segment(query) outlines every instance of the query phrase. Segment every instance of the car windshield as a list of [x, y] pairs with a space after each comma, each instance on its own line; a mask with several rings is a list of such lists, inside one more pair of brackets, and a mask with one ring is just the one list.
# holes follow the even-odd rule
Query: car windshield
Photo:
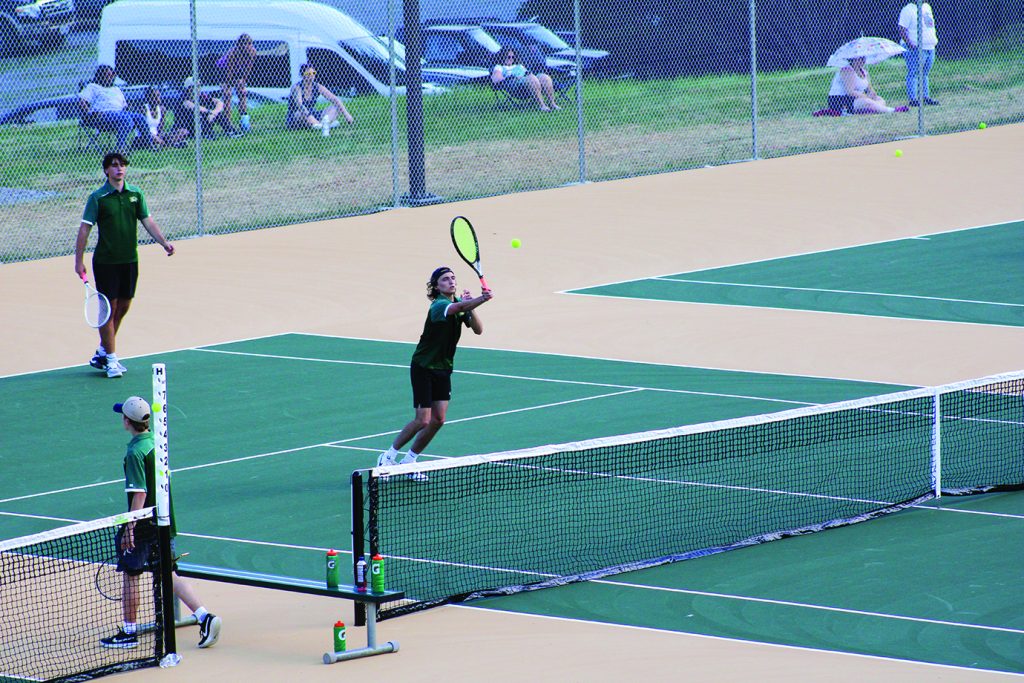
[[570, 49], [571, 46], [550, 30], [540, 25], [524, 26], [524, 31], [530, 38], [555, 50], [559, 50]]
[[[363, 67], [375, 78], [381, 83], [390, 83], [388, 47], [375, 36], [365, 36], [342, 41], [339, 41], [339, 45], [346, 49], [356, 60]], [[396, 85], [404, 85], [405, 70], [404, 55], [396, 50], [395, 60], [396, 66]]]
[[485, 48], [492, 53], [498, 53], [501, 49], [501, 45], [491, 35], [481, 28], [475, 27], [469, 29], [467, 32], [471, 39]]

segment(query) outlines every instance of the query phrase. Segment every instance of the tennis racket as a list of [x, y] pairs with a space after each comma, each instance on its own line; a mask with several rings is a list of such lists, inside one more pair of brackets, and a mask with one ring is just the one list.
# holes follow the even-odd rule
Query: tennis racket
[[451, 223], [451, 237], [456, 250], [459, 255], [477, 274], [484, 289], [490, 289], [483, 275], [480, 262], [479, 246], [475, 231], [469, 220], [461, 216], [456, 216]]
[[98, 591], [104, 598], [113, 601], [121, 601], [123, 592], [123, 575], [116, 570], [117, 564], [117, 556], [115, 552], [103, 562], [98, 565], [95, 577], [95, 584]]
[[84, 284], [84, 316], [88, 325], [94, 328], [99, 328], [106, 324], [110, 317], [111, 309], [109, 300], [105, 295], [97, 291], [83, 274], [81, 277]]

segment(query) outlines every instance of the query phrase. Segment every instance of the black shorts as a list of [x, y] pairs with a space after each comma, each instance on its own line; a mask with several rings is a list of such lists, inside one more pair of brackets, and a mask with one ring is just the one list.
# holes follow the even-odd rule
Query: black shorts
[[414, 363], [410, 367], [410, 373], [413, 392], [413, 409], [430, 408], [433, 403], [439, 401], [450, 401], [451, 395], [451, 370], [435, 370], [424, 368]]
[[110, 300], [119, 299], [134, 299], [138, 277], [138, 262], [119, 264], [100, 264], [93, 262], [93, 269], [94, 286]]
[[828, 107], [836, 111], [846, 111], [850, 113], [854, 113], [854, 109], [853, 107], [855, 98], [848, 95], [837, 96], [829, 95], [828, 98]]

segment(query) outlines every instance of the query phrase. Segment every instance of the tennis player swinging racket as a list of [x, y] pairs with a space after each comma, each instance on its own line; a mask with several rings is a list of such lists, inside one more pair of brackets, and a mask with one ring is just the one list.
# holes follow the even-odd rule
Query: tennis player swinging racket
[[[443, 425], [451, 395], [451, 379], [454, 357], [464, 324], [479, 336], [483, 331], [481, 319], [472, 312], [493, 297], [481, 274], [475, 234], [472, 235], [472, 262], [461, 250], [455, 238], [453, 221], [453, 239], [462, 256], [470, 263], [481, 277], [482, 293], [474, 298], [469, 290], [464, 290], [461, 299], [457, 295], [457, 277], [449, 267], [441, 266], [433, 271], [427, 284], [427, 297], [431, 302], [421, 336], [411, 360], [410, 373], [413, 395], [414, 418], [397, 434], [391, 447], [378, 457], [378, 467], [415, 462]], [[429, 479], [425, 473], [417, 472], [408, 476], [415, 481], [424, 482]], [[400, 450], [412, 440], [412, 446], [399, 461]]]

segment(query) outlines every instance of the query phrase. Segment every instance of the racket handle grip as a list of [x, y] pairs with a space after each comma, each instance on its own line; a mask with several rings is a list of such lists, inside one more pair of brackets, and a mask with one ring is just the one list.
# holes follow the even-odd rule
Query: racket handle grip
[[490, 289], [489, 285], [488, 285], [486, 280], [482, 275], [479, 277], [481, 285], [483, 289]]

